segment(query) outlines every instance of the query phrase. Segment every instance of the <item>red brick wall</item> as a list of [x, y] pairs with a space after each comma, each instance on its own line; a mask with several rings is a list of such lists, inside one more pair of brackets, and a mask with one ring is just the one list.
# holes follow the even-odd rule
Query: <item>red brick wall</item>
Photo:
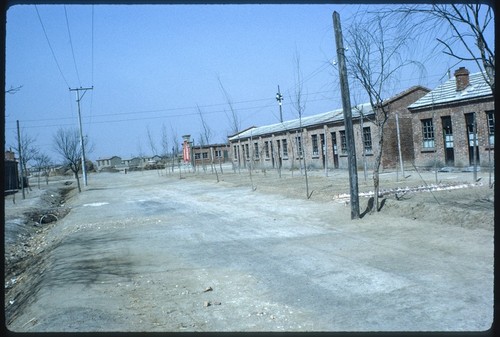
[[[459, 167], [464, 167], [469, 166], [469, 150], [466, 126], [465, 114], [473, 112], [476, 112], [477, 136], [480, 162], [478, 164], [482, 166], [488, 166], [488, 128], [486, 111], [494, 110], [494, 102], [492, 98], [487, 100], [451, 105], [444, 107], [440, 107], [433, 109], [417, 110], [412, 113], [415, 162], [416, 167], [431, 167], [436, 160], [439, 166], [445, 166], [445, 153], [442, 121], [441, 117], [450, 115], [452, 124], [454, 149], [454, 166]], [[432, 118], [433, 122], [435, 139], [435, 149], [432, 151], [425, 151], [422, 147], [422, 134], [421, 119]], [[490, 154], [494, 155], [493, 148]]]

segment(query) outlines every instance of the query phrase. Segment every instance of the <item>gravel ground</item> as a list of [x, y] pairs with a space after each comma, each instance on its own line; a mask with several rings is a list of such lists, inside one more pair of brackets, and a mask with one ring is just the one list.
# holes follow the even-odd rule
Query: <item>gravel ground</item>
[[186, 171], [170, 174], [160, 171], [91, 174], [83, 193], [79, 194], [62, 178], [40, 189], [34, 188], [23, 201], [18, 194], [14, 205], [11, 196], [5, 198], [6, 241], [5, 300], [7, 329], [15, 332], [176, 331], [478, 331], [490, 329], [493, 318], [493, 281], [494, 191], [488, 187], [488, 172], [479, 172], [480, 183], [472, 183], [472, 173], [456, 172], [435, 174], [431, 172], [406, 172], [406, 179], [391, 172], [380, 176], [385, 195], [382, 210], [374, 215], [367, 212], [372, 182], [359, 173], [362, 219], [350, 220], [347, 173], [342, 171], [329, 172], [311, 171], [308, 176], [310, 198], [306, 199], [305, 178], [298, 172], [259, 171], [235, 173], [228, 167], [218, 178], [208, 170], [195, 173]]

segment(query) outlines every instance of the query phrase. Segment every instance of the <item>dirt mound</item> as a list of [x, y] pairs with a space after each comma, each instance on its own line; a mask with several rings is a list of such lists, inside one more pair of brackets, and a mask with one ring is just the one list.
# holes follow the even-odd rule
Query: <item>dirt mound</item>
[[486, 186], [476, 185], [472, 185], [462, 188], [449, 190], [421, 191], [412, 192], [398, 197], [394, 195], [387, 197], [384, 209], [385, 212], [412, 220], [424, 220], [468, 228], [481, 228], [489, 230], [493, 230], [494, 226], [494, 219], [492, 215], [494, 211], [494, 191]]

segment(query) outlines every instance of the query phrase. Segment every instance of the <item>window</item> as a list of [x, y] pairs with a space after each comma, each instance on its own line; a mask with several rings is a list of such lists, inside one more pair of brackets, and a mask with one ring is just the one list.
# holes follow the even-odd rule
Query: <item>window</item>
[[237, 158], [238, 160], [237, 146], [235, 146], [237, 145], [233, 146], [233, 153], [235, 161]]
[[267, 141], [264, 142], [265, 152], [265, 157], [268, 158], [269, 158], [270, 154], [269, 156], [269, 142]]
[[421, 121], [422, 123], [422, 133], [423, 141], [422, 145], [424, 149], [433, 149], [435, 146], [434, 134], [433, 123], [432, 119], [425, 119]]
[[255, 142], [254, 145], [254, 155], [256, 159], [259, 159], [259, 147], [257, 142]]
[[363, 141], [365, 154], [372, 154], [373, 152], [372, 145], [371, 132], [370, 127], [364, 127], [363, 130]]
[[345, 130], [341, 130], [343, 131], [339, 131], [340, 139], [341, 153], [343, 154], [347, 154], [347, 150], [346, 137]]
[[282, 144], [283, 158], [288, 158], [288, 152], [287, 141], [286, 139], [282, 139]]
[[313, 135], [311, 136], [312, 144], [312, 155], [315, 156], [319, 156], [318, 141], [318, 137], [317, 135]]
[[195, 160], [199, 160], [200, 158], [200, 153], [195, 153]]
[[215, 158], [220, 158], [222, 157], [222, 153], [221, 150], [216, 150], [214, 151], [215, 153]]
[[203, 160], [204, 159], [208, 159], [208, 152], [203, 152], [202, 155]]
[[302, 145], [301, 136], [297, 136], [295, 137], [297, 148], [297, 154], [300, 158], [303, 154], [303, 152]]
[[494, 111], [486, 111], [488, 122], [488, 128], [489, 140], [489, 144], [490, 146], [494, 146], [494, 138], [495, 124]]
[[247, 161], [250, 157], [249, 151], [249, 147], [248, 142], [246, 145], [245, 143], [245, 149], [244, 149], [246, 156]]

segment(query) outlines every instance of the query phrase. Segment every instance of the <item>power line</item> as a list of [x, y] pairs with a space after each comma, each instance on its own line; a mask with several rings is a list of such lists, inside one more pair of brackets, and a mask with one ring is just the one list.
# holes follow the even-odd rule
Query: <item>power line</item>
[[50, 49], [53, 57], [56, 63], [58, 69], [61, 75], [61, 76], [68, 87], [70, 87], [64, 75], [58, 62], [53, 49], [51, 45], [46, 31], [44, 26], [40, 15], [38, 9], [36, 5], [35, 4], [35, 9], [40, 22], [45, 36]]
[[92, 4], [91, 27], [91, 84], [93, 88], [94, 82], [94, 4]]
[[[92, 4], [91, 11], [91, 85], [93, 89], [94, 86], [94, 4]], [[89, 116], [90, 119], [89, 124], [91, 124], [92, 120], [92, 116], [93, 110], [92, 112], [93, 100], [93, 91], [92, 89], [91, 93], [90, 101]]]
[[[222, 106], [226, 105], [228, 103], [219, 103], [215, 104], [200, 106], [193, 106], [173, 108], [169, 108], [153, 110], [146, 110], [127, 112], [108, 113], [102, 114], [93, 115], [93, 117], [119, 116], [152, 113], [172, 111], [187, 110], [194, 110], [198, 108], [204, 108]], [[265, 101], [269, 101], [266, 105], [262, 105], [246, 107], [241, 107], [237, 109], [241, 110], [262, 109], [266, 107], [270, 107], [274, 106], [274, 98], [267, 98], [263, 99], [259, 99], [233, 102], [233, 104], [253, 103]], [[73, 119], [73, 117], [55, 117], [53, 118], [31, 119], [24, 119], [23, 122], [36, 122], [60, 120], [66, 120]], [[166, 115], [160, 116], [165, 118], [198, 115], [198, 112], [191, 113], [187, 113], [174, 115]], [[204, 113], [212, 114], [217, 113], [224, 112], [224, 110], [213, 110]], [[322, 91], [314, 93], [308, 95], [311, 95], [329, 93], [332, 91]], [[316, 101], [327, 100], [330, 98], [321, 98], [319, 99], [312, 99], [308, 101]], [[140, 117], [143, 119], [147, 119], [149, 117]]]
[[73, 61], [75, 68], [79, 85], [81, 86], [81, 83], [78, 70], [75, 56], [74, 51], [71, 35], [70, 29], [69, 26], [69, 22], [67, 14], [66, 5], [64, 5], [64, 9], [66, 21], [67, 29], [68, 32], [70, 45], [73, 59]]

